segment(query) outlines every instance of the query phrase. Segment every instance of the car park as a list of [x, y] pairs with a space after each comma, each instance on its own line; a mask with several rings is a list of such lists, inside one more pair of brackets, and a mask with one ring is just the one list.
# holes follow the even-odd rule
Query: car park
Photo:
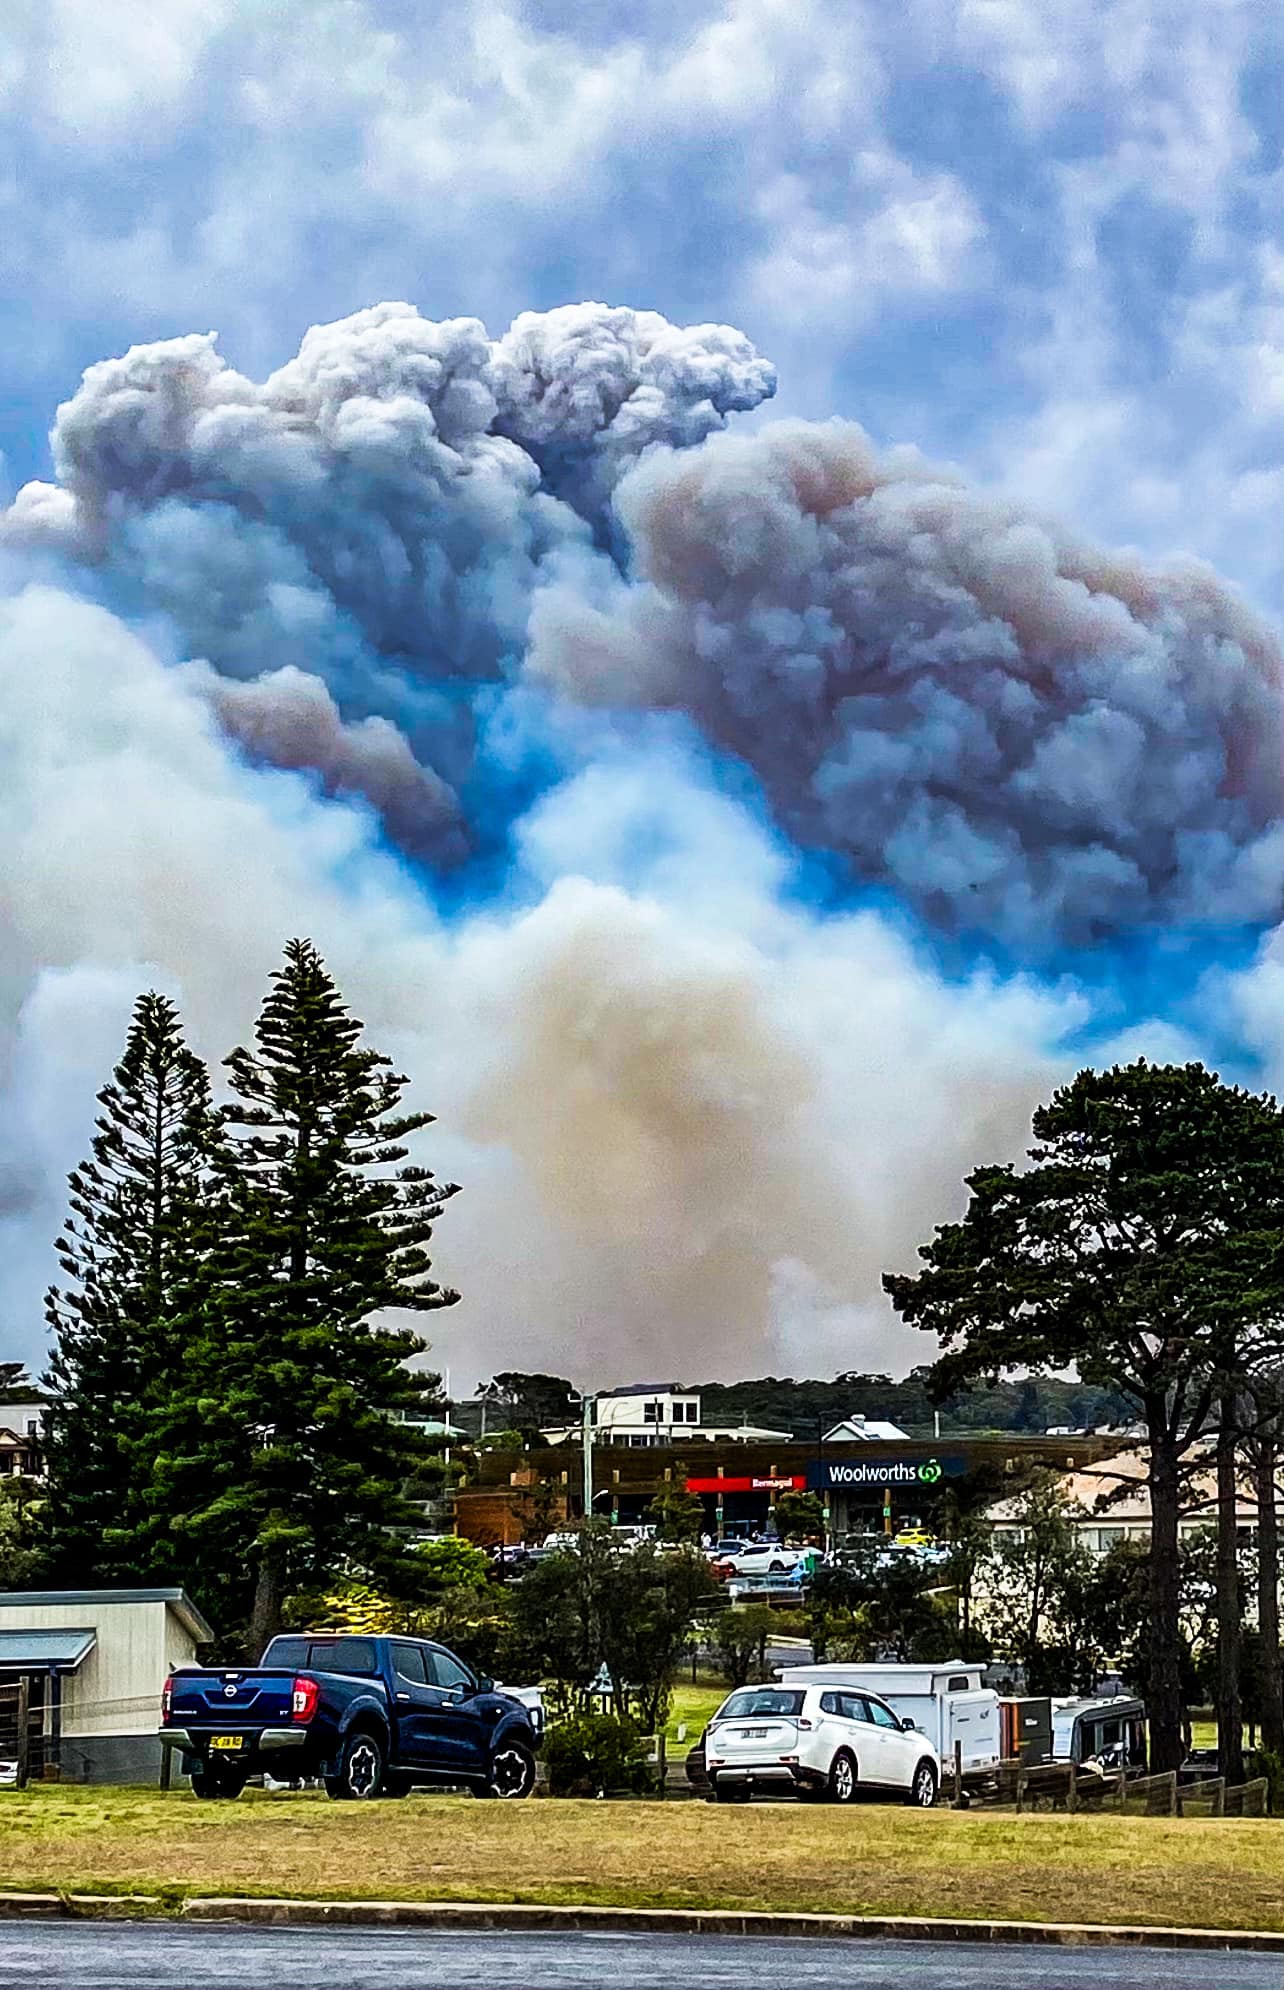
[[941, 1766], [933, 1743], [907, 1718], [901, 1719], [878, 1695], [830, 1685], [796, 1686], [746, 1687], [730, 1694], [710, 1721], [704, 1737], [704, 1769], [716, 1801], [746, 1801], [756, 1789], [792, 1790], [799, 1798], [849, 1804], [865, 1793], [892, 1794], [916, 1807], [929, 1808], [936, 1802]]

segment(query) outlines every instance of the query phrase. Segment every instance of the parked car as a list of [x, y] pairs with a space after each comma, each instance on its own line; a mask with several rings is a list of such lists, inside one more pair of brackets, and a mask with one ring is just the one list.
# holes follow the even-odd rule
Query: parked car
[[928, 1737], [939, 1760], [953, 1761], [956, 1743], [961, 1744], [964, 1773], [983, 1774], [996, 1767], [1002, 1756], [1000, 1704], [997, 1692], [983, 1685], [981, 1665], [957, 1659], [930, 1663], [877, 1663], [835, 1662], [812, 1665], [787, 1665], [778, 1674], [782, 1686], [851, 1689], [884, 1702], [904, 1726], [907, 1719]]
[[748, 1687], [732, 1693], [710, 1721], [704, 1736], [704, 1768], [717, 1801], [747, 1800], [755, 1787], [792, 1788], [800, 1798], [850, 1804], [865, 1791], [894, 1792], [916, 1807], [931, 1807], [936, 1800], [941, 1770], [936, 1750], [910, 1719], [901, 1720], [877, 1695], [832, 1687], [781, 1687]]
[[720, 1556], [714, 1566], [725, 1575], [743, 1575], [759, 1573], [782, 1574], [796, 1567], [802, 1559], [800, 1551], [784, 1547], [777, 1540], [759, 1543], [738, 1543], [734, 1551]]
[[922, 1528], [908, 1528], [898, 1532], [894, 1537], [893, 1544], [897, 1549], [920, 1549], [931, 1548], [936, 1545], [934, 1536]]
[[256, 1668], [180, 1668], [165, 1681], [160, 1743], [181, 1753], [181, 1764], [199, 1798], [236, 1798], [252, 1773], [268, 1773], [278, 1780], [320, 1777], [330, 1797], [357, 1800], [404, 1795], [417, 1784], [446, 1784], [470, 1788], [479, 1796], [526, 1797], [535, 1785], [535, 1752], [542, 1732], [542, 1714], [471, 1670], [447, 1648], [424, 1640], [314, 1632], [275, 1638]]

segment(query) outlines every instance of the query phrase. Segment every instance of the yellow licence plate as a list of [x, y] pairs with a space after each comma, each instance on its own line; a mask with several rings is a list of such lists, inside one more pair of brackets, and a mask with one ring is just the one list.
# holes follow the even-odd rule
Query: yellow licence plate
[[225, 1751], [240, 1751], [244, 1745], [244, 1738], [240, 1735], [214, 1735], [210, 1741], [210, 1750]]

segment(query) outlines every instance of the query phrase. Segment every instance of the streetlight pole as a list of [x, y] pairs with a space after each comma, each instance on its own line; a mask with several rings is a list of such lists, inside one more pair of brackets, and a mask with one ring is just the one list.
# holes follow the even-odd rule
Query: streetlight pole
[[582, 1399], [582, 1496], [583, 1518], [586, 1523], [592, 1518], [593, 1510], [593, 1413], [597, 1395], [586, 1392]]

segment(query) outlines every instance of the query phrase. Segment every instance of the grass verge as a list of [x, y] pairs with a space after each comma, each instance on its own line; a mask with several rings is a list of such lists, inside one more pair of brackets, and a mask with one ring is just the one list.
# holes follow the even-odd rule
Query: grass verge
[[1284, 1930], [1284, 1820], [1214, 1821], [928, 1813], [872, 1804], [847, 1811], [773, 1803], [725, 1810], [700, 1803], [644, 1804], [538, 1800], [512, 1805], [429, 1795], [373, 1805], [334, 1805], [320, 1798], [249, 1793], [236, 1804], [202, 1804], [186, 1793], [48, 1787], [0, 1794], [0, 1873], [7, 1888], [157, 1894], [169, 1906], [194, 1893], [895, 1914]]

